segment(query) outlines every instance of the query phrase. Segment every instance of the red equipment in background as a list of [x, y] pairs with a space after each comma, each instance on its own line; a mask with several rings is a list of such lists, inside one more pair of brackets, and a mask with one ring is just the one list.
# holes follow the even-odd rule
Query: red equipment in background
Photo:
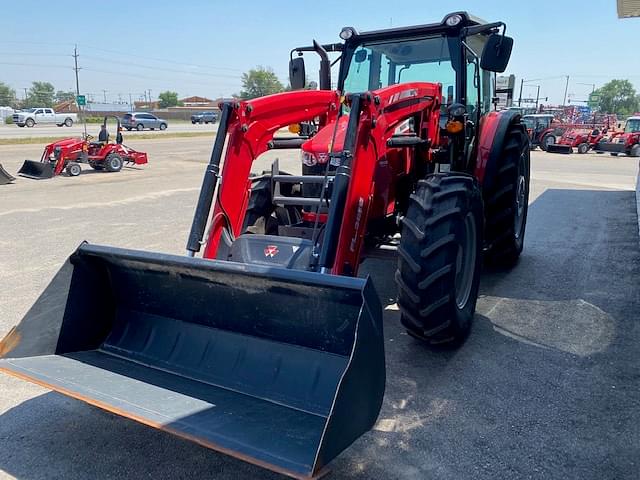
[[17, 174], [28, 178], [39, 179], [46, 179], [59, 175], [65, 170], [69, 176], [78, 176], [82, 172], [81, 163], [89, 164], [95, 170], [114, 172], [120, 171], [125, 163], [131, 163], [139, 165], [148, 163], [147, 154], [143, 152], [139, 152], [123, 144], [120, 122], [117, 117], [105, 116], [102, 126], [106, 129], [108, 118], [114, 118], [117, 124], [116, 143], [107, 141], [93, 142], [91, 135], [86, 135], [81, 138], [70, 138], [57, 141], [46, 146], [40, 161], [26, 160]]
[[571, 154], [576, 147], [578, 154], [584, 154], [595, 147], [597, 143], [601, 141], [605, 136], [608, 130], [604, 129], [602, 130], [586, 125], [584, 126], [577, 126], [572, 128], [568, 128], [556, 143], [547, 145], [547, 152], [554, 153]]
[[611, 155], [616, 156], [621, 153], [635, 157], [640, 157], [640, 116], [635, 116], [627, 119], [625, 126], [624, 131], [614, 133], [609, 137], [600, 141], [595, 145], [594, 149], [599, 153], [609, 152]]

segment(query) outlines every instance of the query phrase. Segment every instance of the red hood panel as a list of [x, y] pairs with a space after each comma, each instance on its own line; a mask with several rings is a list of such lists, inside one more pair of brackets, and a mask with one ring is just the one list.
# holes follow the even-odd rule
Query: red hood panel
[[[306, 142], [301, 147], [303, 151], [316, 154], [329, 152], [331, 149], [331, 142], [333, 138], [336, 122], [332, 122], [327, 125], [318, 131], [316, 135]], [[337, 120], [338, 127], [335, 136], [335, 143], [332, 150], [334, 152], [338, 152], [342, 150], [349, 117], [348, 115], [344, 115]]]

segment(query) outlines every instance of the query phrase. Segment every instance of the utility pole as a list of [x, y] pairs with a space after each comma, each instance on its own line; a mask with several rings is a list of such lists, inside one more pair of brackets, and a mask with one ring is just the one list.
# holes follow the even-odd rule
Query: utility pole
[[[80, 67], [78, 67], [78, 59], [79, 55], [77, 52], [77, 43], [74, 47], [74, 55], [73, 53], [74, 61], [74, 66], [76, 85], [76, 102], [78, 101], [77, 99], [80, 94], [79, 83], [79, 73]], [[81, 115], [83, 121], [85, 138], [87, 134], [86, 118], [84, 114], [84, 108], [78, 105], [79, 111]]]
[[102, 92], [103, 90], [103, 102], [106, 103], [107, 103], [106, 96], [107, 90], [103, 89]]
[[521, 105], [522, 97], [522, 93], [523, 87], [524, 79], [525, 78], [521, 79], [520, 93], [518, 103], [518, 107], [522, 106]]
[[536, 112], [538, 109], [539, 99], [540, 89], [540, 85], [538, 85], [537, 88], [536, 105]]
[[26, 104], [27, 96], [27, 92], [28, 88], [26, 87], [24, 87], [24, 100]]
[[567, 75], [566, 78], [566, 83], [564, 95], [563, 102], [563, 106], [566, 106], [567, 95], [569, 82], [569, 75]]
[[78, 73], [80, 68], [78, 66], [78, 58], [79, 56], [77, 52], [77, 45], [75, 45], [74, 48], [74, 67], [76, 83], [76, 95], [78, 96], [80, 95], [79, 84], [79, 75]]
[[129, 94], [129, 109], [132, 113], [133, 109], [132, 95], [130, 92]]

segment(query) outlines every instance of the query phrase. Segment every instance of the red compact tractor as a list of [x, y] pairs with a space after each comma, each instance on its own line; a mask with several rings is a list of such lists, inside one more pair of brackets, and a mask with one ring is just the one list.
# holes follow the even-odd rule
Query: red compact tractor
[[[476, 305], [482, 260], [512, 266], [523, 249], [529, 192], [529, 138], [517, 112], [493, 110], [493, 72], [505, 71], [514, 40], [504, 35], [503, 22], [487, 23], [460, 11], [432, 24], [368, 32], [346, 28], [339, 34], [344, 43], [294, 48], [290, 65], [292, 92], [222, 104], [219, 129], [204, 178], [184, 257], [84, 244], [76, 250], [20, 324], [0, 342], [0, 370], [250, 462], [300, 479], [322, 476], [328, 463], [375, 424], [386, 388], [382, 308], [370, 279], [357, 277], [360, 263], [383, 242], [397, 245], [398, 263], [396, 274], [401, 322], [412, 336], [428, 344], [461, 343], [469, 333]], [[285, 174], [274, 164], [273, 173], [251, 177], [252, 162], [266, 150], [301, 147], [301, 175]], [[320, 55], [320, 90], [305, 90], [304, 51]], [[316, 122], [319, 128], [311, 138], [275, 136], [280, 129], [303, 122]], [[341, 55], [337, 90], [331, 90], [329, 52]]]
[[547, 152], [553, 153], [572, 154], [574, 147], [579, 154], [584, 154], [595, 147], [606, 135], [607, 129], [602, 129], [577, 126], [573, 128], [568, 128], [556, 143], [551, 143], [547, 145]]
[[70, 138], [57, 141], [46, 146], [40, 161], [25, 160], [18, 174], [27, 178], [40, 179], [48, 179], [60, 174], [65, 170], [69, 176], [78, 176], [82, 173], [81, 163], [89, 164], [95, 170], [114, 172], [120, 171], [125, 163], [132, 163], [138, 165], [148, 163], [147, 154], [143, 152], [139, 152], [123, 144], [120, 122], [118, 118], [113, 116], [117, 123], [116, 143], [109, 142], [109, 136], [106, 130], [108, 117], [104, 118], [101, 134], [104, 137], [97, 142], [92, 142], [92, 135], [86, 135], [81, 138]]
[[594, 148], [599, 153], [609, 152], [611, 155], [616, 156], [621, 153], [634, 157], [640, 157], [640, 117], [629, 117], [626, 122], [625, 127], [623, 132], [616, 132], [609, 137], [598, 142]]

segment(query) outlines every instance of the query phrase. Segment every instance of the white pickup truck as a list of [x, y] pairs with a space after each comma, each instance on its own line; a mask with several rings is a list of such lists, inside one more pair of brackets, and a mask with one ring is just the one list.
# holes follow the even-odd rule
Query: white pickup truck
[[32, 127], [36, 124], [55, 124], [60, 127], [64, 126], [71, 127], [76, 120], [77, 122], [77, 115], [73, 113], [55, 113], [53, 109], [49, 108], [33, 108], [15, 113], [12, 115], [13, 123], [21, 127]]

